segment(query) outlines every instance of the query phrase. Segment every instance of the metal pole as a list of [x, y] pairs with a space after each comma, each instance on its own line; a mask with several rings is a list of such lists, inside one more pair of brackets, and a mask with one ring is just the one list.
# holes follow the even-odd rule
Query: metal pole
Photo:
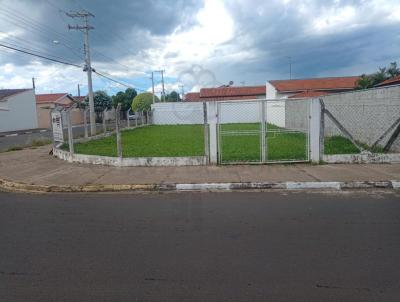
[[262, 100], [261, 103], [261, 154], [261, 159], [262, 163], [265, 163], [267, 158], [266, 153], [267, 153], [266, 146], [266, 124], [265, 109], [265, 105], [266, 101]]
[[119, 103], [116, 110], [116, 130], [117, 148], [117, 156], [120, 158], [122, 158], [122, 144], [121, 140], [120, 123], [120, 114], [121, 104]]
[[165, 94], [164, 79], [164, 70], [161, 70], [162, 82], [162, 88], [163, 102], [165, 102]]
[[210, 163], [209, 148], [209, 131], [208, 127], [207, 110], [207, 103], [205, 102], [203, 102], [203, 109], [204, 127], [204, 151], [207, 163], [208, 164]]

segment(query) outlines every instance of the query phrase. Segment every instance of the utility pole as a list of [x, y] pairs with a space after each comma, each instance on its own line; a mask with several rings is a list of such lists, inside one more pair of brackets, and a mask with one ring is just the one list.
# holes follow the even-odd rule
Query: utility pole
[[151, 73], [152, 87], [152, 96], [153, 100], [152, 101], [154, 105], [155, 102], [155, 98], [154, 83], [154, 72]]
[[289, 59], [289, 74], [291, 80], [292, 78], [292, 65], [291, 56], [286, 57]]
[[90, 55], [89, 42], [89, 30], [94, 29], [94, 27], [89, 25], [88, 18], [95, 16], [89, 12], [82, 10], [84, 11], [66, 13], [67, 16], [73, 18], [82, 18], [84, 22], [84, 25], [73, 25], [75, 26], [68, 25], [68, 29], [71, 30], [71, 29], [83, 31], [84, 35], [84, 44], [85, 64], [84, 71], [87, 71], [88, 85], [89, 102], [90, 120], [90, 127], [92, 136], [96, 134], [96, 126], [95, 119], [94, 102], [92, 82], [92, 71]]
[[78, 91], [78, 97], [80, 97], [80, 84], [77, 85]]
[[32, 86], [34, 91], [36, 87], [35, 86], [35, 79], [36, 78], [32, 77]]
[[163, 102], [165, 102], [165, 94], [164, 79], [164, 70], [159, 71], [161, 72], [162, 80], [162, 88]]

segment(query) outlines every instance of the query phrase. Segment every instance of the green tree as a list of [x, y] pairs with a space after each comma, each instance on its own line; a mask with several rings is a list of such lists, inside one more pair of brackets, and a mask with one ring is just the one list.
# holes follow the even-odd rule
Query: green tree
[[393, 78], [399, 76], [400, 74], [400, 70], [397, 66], [397, 62], [391, 62], [388, 69], [387, 68], [387, 73], [389, 77], [389, 78]]
[[116, 94], [117, 95], [112, 96], [112, 103], [113, 107], [115, 107], [119, 104], [117, 103], [121, 103], [121, 110], [124, 111], [128, 111], [131, 106], [133, 99], [136, 97], [137, 93], [135, 89], [129, 88], [124, 91], [126, 92], [121, 91]]
[[[94, 103], [95, 111], [97, 112], [101, 112], [106, 109], [110, 109], [112, 105], [112, 101], [110, 96], [104, 91], [98, 91], [94, 92]], [[88, 106], [88, 101], [89, 103], [88, 95], [85, 99], [85, 106]]]
[[177, 102], [181, 101], [180, 96], [176, 91], [172, 91], [171, 93], [166, 95], [166, 102]]
[[[153, 102], [153, 94], [149, 92], [147, 92], [139, 94], [133, 99], [132, 104], [132, 111], [136, 112], [139, 111], [144, 111], [146, 112], [151, 110], [151, 105]], [[158, 102], [159, 102], [159, 100], [157, 96], [155, 96], [155, 101]]]
[[358, 79], [357, 84], [357, 89], [365, 89], [373, 87], [373, 79], [369, 76], [364, 74]]

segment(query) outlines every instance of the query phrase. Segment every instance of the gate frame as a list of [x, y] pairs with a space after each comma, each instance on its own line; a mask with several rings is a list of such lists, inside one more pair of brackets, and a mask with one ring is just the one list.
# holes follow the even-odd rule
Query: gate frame
[[[249, 99], [247, 100], [231, 100], [212, 102], [216, 104], [216, 140], [217, 164], [222, 165], [233, 165], [248, 164], [252, 165], [269, 164], [295, 163], [320, 162], [320, 121], [321, 109], [318, 99], [294, 99], [289, 101], [303, 101], [308, 103], [307, 110], [307, 121], [306, 142], [306, 160], [268, 160], [268, 106], [264, 106], [270, 102], [285, 102], [289, 100], [285, 99]], [[225, 103], [245, 103], [248, 102], [255, 102], [259, 103], [259, 119], [258, 123], [260, 124], [260, 161], [242, 161], [222, 162], [222, 148], [221, 143], [222, 139], [221, 128], [221, 106]], [[285, 114], [286, 112], [286, 103], [285, 105]]]

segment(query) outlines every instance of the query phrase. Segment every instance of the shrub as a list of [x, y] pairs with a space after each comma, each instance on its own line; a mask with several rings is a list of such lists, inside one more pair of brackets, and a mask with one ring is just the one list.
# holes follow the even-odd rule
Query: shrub
[[[144, 111], [146, 112], [151, 110], [151, 105], [153, 102], [153, 94], [149, 92], [145, 92], [138, 95], [133, 99], [132, 106], [132, 111], [136, 112], [139, 111]], [[155, 101], [159, 101], [159, 100], [157, 96], [155, 96]]]

